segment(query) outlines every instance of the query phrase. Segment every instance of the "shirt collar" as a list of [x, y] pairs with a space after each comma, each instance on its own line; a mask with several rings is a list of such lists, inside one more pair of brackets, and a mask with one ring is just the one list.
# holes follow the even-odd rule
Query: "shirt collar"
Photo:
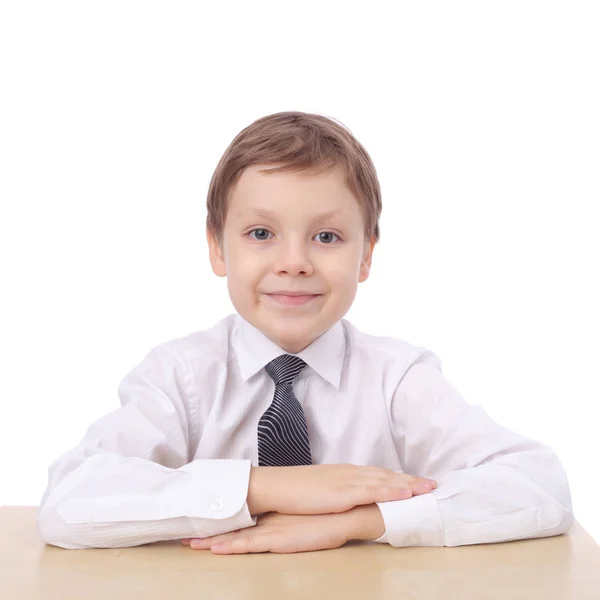
[[[287, 352], [279, 346], [258, 329], [244, 319], [237, 313], [233, 332], [232, 345], [237, 358], [242, 378], [244, 382], [261, 370], [272, 360]], [[340, 388], [341, 374], [346, 352], [346, 341], [342, 321], [338, 322], [296, 355], [301, 358], [317, 373], [337, 389]]]

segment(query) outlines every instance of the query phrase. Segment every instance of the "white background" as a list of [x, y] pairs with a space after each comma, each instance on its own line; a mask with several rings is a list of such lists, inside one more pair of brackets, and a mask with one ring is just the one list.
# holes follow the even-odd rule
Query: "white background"
[[366, 147], [377, 167], [383, 193], [382, 240], [376, 248], [371, 278], [359, 287], [356, 303], [346, 317], [368, 333], [395, 336], [430, 348], [441, 357], [445, 374], [470, 402], [481, 404], [498, 422], [551, 445], [564, 463], [571, 483], [576, 518], [600, 541], [598, 504], [599, 294], [600, 22], [597, 2], [301, 2], [91, 2], [3, 2], [0, 11], [0, 248], [2, 264], [1, 336], [0, 504], [38, 504], [44, 491], [49, 463], [78, 442], [91, 422], [118, 407], [117, 386], [123, 376], [157, 343], [208, 327], [233, 310], [223, 281], [210, 271], [204, 232], [206, 191], [213, 170], [232, 137], [258, 117], [284, 110], [315, 111], [343, 122]]

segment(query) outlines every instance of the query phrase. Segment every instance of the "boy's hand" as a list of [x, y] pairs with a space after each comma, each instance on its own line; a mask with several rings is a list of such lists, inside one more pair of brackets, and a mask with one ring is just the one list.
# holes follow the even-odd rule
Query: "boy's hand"
[[[368, 507], [360, 507], [361, 515], [354, 511], [338, 514], [316, 515], [290, 515], [271, 513], [259, 517], [255, 526], [233, 532], [202, 539], [195, 538], [180, 540], [194, 549], [209, 549], [215, 554], [239, 554], [268, 552], [279, 553], [292, 553], [337, 548], [352, 539], [376, 539], [384, 533], [385, 529], [379, 509], [375, 505]], [[366, 538], [361, 536], [370, 530]]]
[[323, 515], [329, 513], [340, 513], [348, 511], [356, 506], [388, 501], [408, 499], [413, 496], [430, 492], [437, 487], [436, 482], [425, 478], [408, 475], [381, 468], [346, 464], [285, 467], [252, 467], [247, 502], [250, 513], [254, 515], [269, 512], [275, 512], [290, 515]]

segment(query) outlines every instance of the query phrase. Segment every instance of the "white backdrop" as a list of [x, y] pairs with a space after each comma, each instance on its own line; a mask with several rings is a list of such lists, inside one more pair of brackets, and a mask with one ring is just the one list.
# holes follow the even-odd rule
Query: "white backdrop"
[[346, 317], [368, 333], [396, 336], [429, 347], [442, 358], [444, 373], [470, 402], [481, 404], [499, 422], [551, 445], [563, 461], [571, 482], [576, 518], [600, 542], [598, 463], [599, 278], [600, 122], [598, 4], [594, 2], [306, 2], [221, 2], [209, 7], [199, 2], [26, 2], [3, 2], [0, 11], [0, 169], [2, 286], [1, 337], [0, 504], [39, 504], [51, 461], [79, 442], [90, 423], [118, 406], [117, 385], [156, 343], [208, 327], [233, 310], [224, 283], [210, 271], [204, 232], [206, 191], [216, 163], [234, 135], [258, 117], [283, 110], [317, 112], [341, 120], [367, 148], [377, 167], [383, 191], [382, 239], [375, 251], [371, 278], [359, 287], [356, 303]]

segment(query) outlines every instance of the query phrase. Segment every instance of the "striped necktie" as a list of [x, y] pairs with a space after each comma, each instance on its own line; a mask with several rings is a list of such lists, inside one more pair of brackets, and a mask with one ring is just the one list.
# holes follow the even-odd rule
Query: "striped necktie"
[[292, 385], [294, 380], [306, 365], [302, 359], [294, 355], [286, 354], [278, 357], [266, 365], [265, 369], [276, 385], [272, 403], [262, 416], [258, 424], [258, 454], [259, 466], [287, 466], [308, 465], [312, 464], [306, 421], [302, 407], [293, 393]]

